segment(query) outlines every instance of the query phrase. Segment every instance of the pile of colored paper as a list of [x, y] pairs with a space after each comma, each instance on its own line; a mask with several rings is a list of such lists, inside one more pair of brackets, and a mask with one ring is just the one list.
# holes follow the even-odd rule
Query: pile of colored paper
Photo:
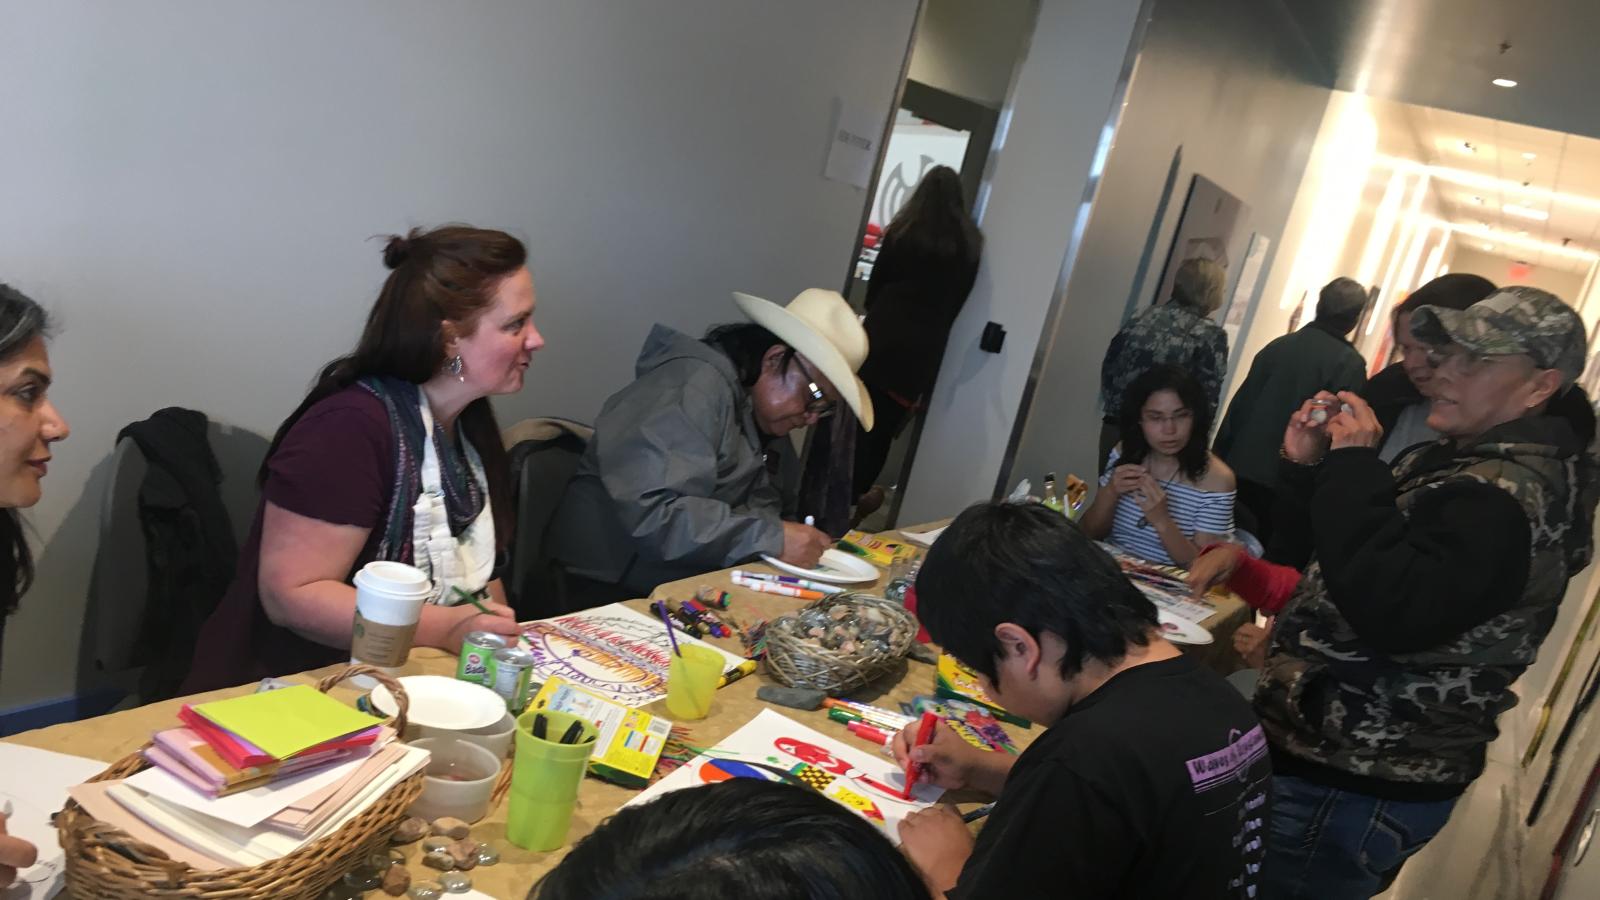
[[196, 867], [205, 870], [258, 864], [292, 852], [340, 827], [427, 763], [427, 751], [403, 746], [383, 723], [306, 686], [298, 686], [182, 708], [179, 717], [183, 726], [161, 731], [143, 752], [151, 767], [123, 780], [82, 784], [69, 792], [90, 814]]

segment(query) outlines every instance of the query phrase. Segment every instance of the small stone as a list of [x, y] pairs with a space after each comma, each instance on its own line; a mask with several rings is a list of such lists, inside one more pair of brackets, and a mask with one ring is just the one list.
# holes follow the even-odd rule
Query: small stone
[[444, 850], [437, 850], [428, 853], [421, 859], [424, 865], [442, 872], [450, 872], [455, 866], [455, 861], [451, 854]]
[[472, 881], [468, 876], [457, 872], [453, 872], [443, 875], [440, 879], [440, 883], [445, 892], [457, 894], [469, 892], [472, 888]]
[[475, 841], [467, 839], [458, 841], [450, 845], [446, 851], [454, 861], [456, 868], [463, 871], [472, 870], [478, 863], [477, 857], [479, 846]]
[[368, 855], [363, 864], [368, 869], [380, 875], [390, 867], [398, 863], [404, 863], [405, 859], [404, 854], [397, 850], [392, 849], [385, 851], [378, 851]]
[[443, 893], [443, 887], [434, 881], [414, 883], [408, 892], [409, 900], [440, 900]]
[[913, 643], [908, 653], [909, 657], [913, 660], [935, 666], [938, 662], [939, 654], [930, 645], [921, 643]]
[[500, 860], [500, 852], [487, 844], [479, 845], [477, 856], [477, 863], [482, 866], [492, 866], [497, 864]]
[[468, 837], [470, 830], [470, 824], [456, 817], [442, 817], [432, 821], [432, 834], [445, 836], [455, 840], [460, 840]]
[[441, 836], [431, 836], [423, 840], [422, 847], [425, 853], [429, 853], [437, 851], [446, 850], [454, 841], [454, 839]]
[[389, 896], [398, 897], [407, 892], [411, 885], [411, 874], [404, 865], [394, 865], [389, 867], [382, 876], [381, 885], [382, 891]]
[[758, 688], [757, 695], [758, 699], [771, 703], [791, 708], [805, 710], [814, 710], [820, 708], [827, 695], [823, 691], [813, 689], [784, 687], [768, 684]]
[[340, 881], [326, 889], [320, 900], [354, 900], [361, 897], [361, 892]]
[[364, 866], [348, 872], [343, 878], [343, 883], [358, 892], [364, 892], [378, 887], [382, 880], [380, 874]]
[[414, 842], [422, 838], [428, 833], [429, 825], [426, 820], [419, 817], [408, 817], [402, 821], [390, 838], [392, 843], [401, 844], [406, 844]]

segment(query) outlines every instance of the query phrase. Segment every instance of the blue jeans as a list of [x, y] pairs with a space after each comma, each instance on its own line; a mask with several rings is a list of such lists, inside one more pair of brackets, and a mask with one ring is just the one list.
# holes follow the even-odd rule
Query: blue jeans
[[1388, 888], [1405, 861], [1441, 831], [1457, 800], [1417, 802], [1394, 801], [1326, 787], [1296, 777], [1274, 776], [1268, 845], [1260, 894], [1266, 900], [1366, 900]]

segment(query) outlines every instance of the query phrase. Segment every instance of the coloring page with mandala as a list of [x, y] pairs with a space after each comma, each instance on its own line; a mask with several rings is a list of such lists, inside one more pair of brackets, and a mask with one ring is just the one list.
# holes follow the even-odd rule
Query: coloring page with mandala
[[898, 845], [898, 824], [911, 812], [934, 804], [944, 791], [925, 782], [914, 786], [910, 802], [898, 796], [905, 783], [904, 773], [892, 759], [864, 748], [847, 745], [770, 710], [764, 710], [751, 721], [640, 794], [627, 805], [643, 804], [671, 791], [742, 777], [788, 783], [821, 793], [872, 823]]
[[[534, 655], [530, 679], [540, 685], [554, 675], [628, 707], [638, 707], [665, 697], [671, 647], [663, 623], [618, 603], [581, 612], [522, 624], [521, 646]], [[685, 635], [678, 636], [679, 643], [710, 647], [726, 657], [725, 672], [745, 662], [742, 658]]]

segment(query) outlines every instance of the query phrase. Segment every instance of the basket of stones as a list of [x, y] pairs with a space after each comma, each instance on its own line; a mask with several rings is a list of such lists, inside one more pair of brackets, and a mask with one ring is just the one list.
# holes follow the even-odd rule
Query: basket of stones
[[915, 618], [901, 606], [881, 597], [849, 591], [813, 601], [793, 613], [771, 620], [767, 630], [766, 664], [770, 675], [785, 686], [817, 689], [835, 695], [858, 688], [895, 669], [912, 647], [918, 628]]

